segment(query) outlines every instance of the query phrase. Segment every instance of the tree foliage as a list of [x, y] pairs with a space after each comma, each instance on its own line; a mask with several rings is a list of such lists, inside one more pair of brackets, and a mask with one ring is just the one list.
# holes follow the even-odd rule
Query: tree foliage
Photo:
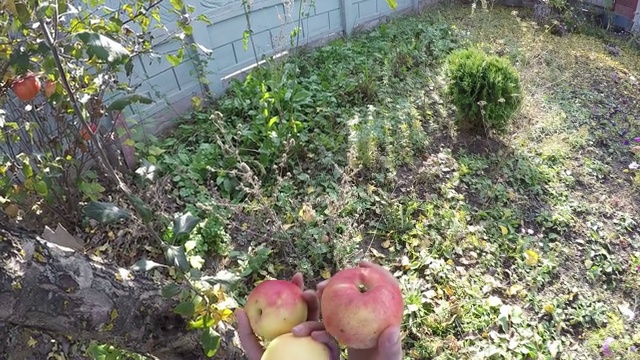
[[[151, 103], [151, 99], [137, 92], [133, 79], [135, 58], [141, 56], [158, 62], [164, 57], [174, 63], [182, 62], [182, 56], [196, 46], [189, 41], [192, 28], [188, 15], [190, 10], [179, 1], [171, 1], [171, 8], [161, 7], [161, 1], [131, 1], [116, 9], [111, 8], [102, 0], [83, 0], [79, 2], [39, 2], [32, 0], [5, 0], [0, 7], [0, 172], [0, 201], [5, 207], [13, 206], [15, 215], [47, 215], [54, 220], [73, 225], [79, 220], [81, 203], [98, 200], [105, 192], [103, 171], [91, 166], [107, 160], [117, 169], [131, 160], [122, 157], [130, 154], [119, 149], [133, 146], [136, 134], [126, 121], [114, 121], [112, 116], [133, 103]], [[181, 45], [175, 53], [161, 55], [154, 52], [154, 44], [174, 38]], [[166, 28], [160, 13], [178, 20], [172, 30]]]

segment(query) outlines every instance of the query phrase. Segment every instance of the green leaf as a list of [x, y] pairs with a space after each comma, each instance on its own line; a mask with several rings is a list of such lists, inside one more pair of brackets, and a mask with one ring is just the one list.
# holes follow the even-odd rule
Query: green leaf
[[122, 111], [126, 107], [134, 103], [150, 104], [154, 101], [150, 98], [136, 94], [129, 94], [119, 98], [114, 101], [107, 107], [107, 111]]
[[3, 9], [8, 11], [15, 16], [17, 16], [18, 15], [16, 7], [15, 2], [14, 0], [3, 0], [2, 5]]
[[106, 190], [101, 184], [97, 182], [93, 182], [81, 181], [78, 185], [78, 187], [85, 196], [91, 200], [96, 201], [100, 198], [102, 193]]
[[181, 236], [190, 234], [194, 227], [200, 222], [199, 218], [194, 216], [187, 212], [186, 214], [176, 217], [173, 222], [173, 233], [174, 239], [178, 238]]
[[188, 328], [189, 330], [200, 329], [208, 328], [214, 325], [215, 323], [214, 319], [209, 316], [205, 315], [199, 317], [195, 320], [188, 323]]
[[30, 23], [33, 18], [34, 11], [33, 10], [32, 4], [26, 2], [18, 1], [12, 1], [12, 5], [9, 5], [9, 9], [13, 12], [15, 10], [14, 15], [15, 13], [19, 21], [11, 21], [11, 29], [13, 32], [17, 32], [21, 30], [26, 24]]
[[184, 52], [182, 48], [179, 48], [176, 54], [167, 54], [166, 57], [170, 64], [175, 67], [179, 65], [182, 61], [184, 56]]
[[216, 331], [209, 327], [203, 330], [201, 337], [201, 342], [205, 353], [207, 357], [213, 357], [217, 352], [220, 346], [221, 342], [221, 337]]
[[182, 60], [181, 58], [177, 56], [172, 54], [168, 54], [166, 57], [170, 64], [174, 67], [178, 66], [181, 62]]
[[178, 11], [182, 11], [183, 5], [183, 1], [181, 0], [170, 0], [170, 2], [173, 8]]
[[200, 14], [194, 19], [197, 21], [201, 21], [207, 24], [208, 25], [212, 25], [213, 23], [206, 15], [202, 14]]
[[34, 188], [38, 194], [39, 195], [45, 197], [48, 195], [48, 187], [44, 180], [39, 180], [34, 184]]
[[388, 4], [390, 8], [395, 10], [397, 7], [397, 1], [395, 0], [387, 0], [387, 4]]
[[240, 280], [239, 276], [233, 273], [226, 270], [222, 270], [214, 276], [207, 276], [202, 278], [202, 280], [207, 282], [212, 285], [220, 284], [225, 285], [230, 285]]
[[104, 344], [100, 345], [93, 343], [95, 344], [90, 344], [88, 351], [92, 358], [96, 360], [105, 360], [109, 352], [108, 347], [108, 345], [104, 345]]
[[181, 287], [175, 283], [170, 283], [162, 288], [162, 295], [166, 298], [171, 298], [179, 294], [181, 290]]
[[48, 2], [45, 2], [38, 6], [38, 7], [36, 11], [36, 14], [38, 18], [49, 18], [53, 16], [55, 11], [55, 9], [54, 5]]
[[167, 267], [166, 265], [162, 264], [149, 260], [142, 258], [144, 259], [141, 259], [131, 266], [132, 271], [141, 271], [145, 272], [153, 269], [157, 267]]
[[188, 302], [183, 302], [179, 304], [174, 308], [174, 312], [181, 315], [185, 317], [190, 317], [194, 314], [195, 310], [195, 304], [190, 301], [186, 301]]
[[247, 51], [248, 49], [248, 43], [251, 33], [251, 31], [247, 29], [246, 28], [243, 32], [243, 45], [244, 51]]
[[505, 333], [508, 333], [509, 329], [509, 316], [511, 312], [512, 308], [511, 305], [502, 305], [500, 309], [500, 313], [498, 317], [498, 321], [500, 324], [502, 328]]
[[154, 145], [150, 145], [147, 149], [148, 153], [152, 155], [157, 156], [163, 154], [166, 150]]
[[190, 265], [185, 253], [183, 246], [171, 246], [167, 245], [165, 249], [165, 256], [168, 262], [171, 266], [175, 266], [179, 268], [183, 271], [189, 270]]
[[102, 202], [96, 201], [92, 201], [84, 208], [84, 212], [86, 216], [99, 222], [103, 224], [107, 224], [115, 222], [124, 219], [129, 219], [130, 215], [128, 211], [117, 206], [111, 203]]
[[99, 59], [112, 64], [123, 64], [129, 60], [130, 54], [128, 50], [119, 43], [101, 34], [92, 32], [85, 31], [77, 34], [78, 38], [87, 46], [87, 54], [91, 57], [95, 56]]
[[23, 73], [28, 71], [30, 66], [30, 55], [27, 51], [20, 50], [16, 51], [12, 51], [9, 61], [15, 68], [17, 73]]
[[150, 223], [153, 219], [153, 215], [150, 210], [146, 207], [145, 203], [138, 197], [133, 195], [129, 197], [129, 199], [136, 209], [137, 212], [145, 223]]

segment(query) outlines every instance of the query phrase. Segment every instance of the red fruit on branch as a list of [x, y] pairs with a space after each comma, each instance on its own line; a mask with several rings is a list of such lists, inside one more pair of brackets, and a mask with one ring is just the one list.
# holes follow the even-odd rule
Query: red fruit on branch
[[54, 94], [56, 90], [57, 85], [56, 82], [50, 80], [46, 80], [44, 86], [44, 92], [47, 98], [51, 97]]
[[31, 100], [37, 95], [41, 88], [41, 84], [35, 74], [30, 72], [15, 79], [12, 83], [12, 88], [17, 97], [21, 100], [26, 102]]
[[91, 134], [87, 132], [86, 128], [83, 125], [80, 130], [80, 134], [83, 139], [83, 140], [88, 141], [91, 139], [91, 135], [96, 132], [97, 128], [97, 125], [93, 123], [90, 123]]

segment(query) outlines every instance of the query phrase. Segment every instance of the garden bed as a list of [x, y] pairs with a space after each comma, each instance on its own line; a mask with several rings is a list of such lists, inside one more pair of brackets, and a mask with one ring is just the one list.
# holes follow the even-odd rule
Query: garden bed
[[[611, 352], [617, 358], [639, 358], [633, 347], [640, 345], [640, 328], [633, 316], [640, 293], [640, 235], [637, 221], [639, 177], [633, 154], [640, 152], [640, 55], [630, 44], [593, 29], [558, 37], [512, 9], [497, 7], [488, 12], [461, 7], [430, 8], [427, 13], [393, 21], [350, 40], [341, 40], [256, 72], [243, 84], [236, 85], [214, 108], [221, 116], [201, 112], [185, 122], [161, 146], [166, 152], [158, 159], [165, 176], [171, 179], [174, 197], [210, 224], [199, 246], [216, 252], [212, 266], [240, 273], [243, 281], [235, 290], [240, 302], [253, 282], [267, 277], [284, 278], [302, 270], [310, 286], [339, 269], [365, 257], [388, 265], [400, 280], [405, 296], [404, 344], [409, 358], [461, 359], [480, 354], [508, 359], [559, 356], [564, 359], [592, 359]], [[442, 60], [450, 51], [470, 43], [510, 59], [520, 73], [524, 93], [523, 104], [506, 136], [471, 135], [457, 132], [452, 108], [443, 94]], [[603, 344], [608, 337], [615, 339], [603, 352]]]

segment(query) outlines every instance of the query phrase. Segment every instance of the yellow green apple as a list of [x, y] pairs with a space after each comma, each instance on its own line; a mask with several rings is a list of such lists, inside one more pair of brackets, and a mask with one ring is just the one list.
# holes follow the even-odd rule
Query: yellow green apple
[[357, 267], [342, 270], [330, 278], [322, 294], [321, 303], [321, 313], [326, 330], [341, 343], [351, 348], [366, 349], [376, 346], [380, 334], [388, 327], [401, 325], [404, 305], [401, 291], [397, 280], [387, 271], [381, 267]]
[[314, 340], [310, 337], [295, 337], [292, 333], [288, 333], [279, 336], [272, 340], [267, 346], [261, 360], [331, 360], [329, 349], [325, 345]]
[[280, 280], [266, 280], [261, 283], [252, 290], [247, 299], [245, 310], [253, 332], [265, 340], [271, 340], [283, 334], [289, 333], [294, 326], [306, 321], [308, 312], [307, 305], [300, 287], [288, 281]]

